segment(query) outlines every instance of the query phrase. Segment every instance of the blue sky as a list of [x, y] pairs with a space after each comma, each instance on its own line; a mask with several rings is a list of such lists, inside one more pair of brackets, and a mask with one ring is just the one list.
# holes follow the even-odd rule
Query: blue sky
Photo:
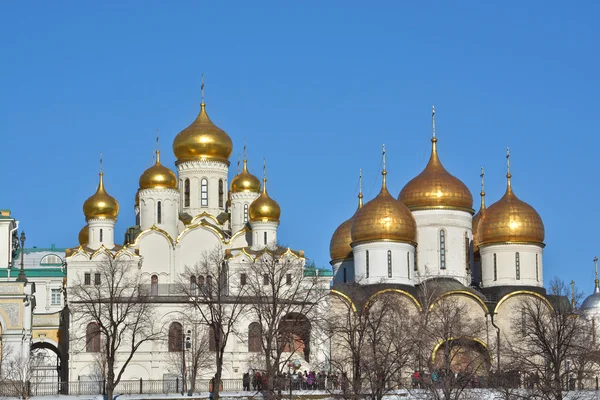
[[596, 231], [600, 221], [598, 173], [598, 88], [600, 2], [588, 1], [572, 3], [547, 1], [509, 2], [360, 2], [356, 1], [248, 2], [124, 2], [72, 2], [4, 3], [0, 9], [0, 208], [10, 208], [28, 234], [28, 246], [74, 246], [84, 221], [81, 206], [96, 188], [99, 153], [103, 151], [107, 190], [121, 202], [116, 238], [121, 241], [126, 227], [134, 224], [133, 202], [139, 176], [152, 163], [155, 129], [161, 130], [162, 161], [173, 168], [172, 138], [193, 120], [199, 109], [201, 73], [205, 73], [207, 110], [215, 123], [230, 134], [235, 145], [230, 178], [234, 175], [237, 156], [247, 138], [250, 170], [260, 177], [263, 155], [268, 159], [269, 192], [283, 207], [279, 237], [283, 244], [303, 250], [320, 266], [327, 266], [329, 241], [334, 229], [355, 211], [359, 167], [363, 168], [366, 201], [376, 195], [380, 185], [381, 143], [387, 144], [389, 189], [394, 195], [426, 165], [430, 150], [430, 107], [436, 105], [440, 157], [447, 169], [470, 187], [478, 208], [479, 169], [485, 166], [488, 205], [502, 196], [505, 188], [505, 147], [509, 145], [515, 193], [538, 210], [546, 225], [545, 278], [574, 279], [588, 294], [593, 288], [593, 257], [600, 252]]

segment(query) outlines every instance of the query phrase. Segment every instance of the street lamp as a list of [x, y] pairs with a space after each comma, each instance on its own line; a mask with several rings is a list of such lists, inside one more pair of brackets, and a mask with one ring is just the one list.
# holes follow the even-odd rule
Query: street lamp
[[22, 282], [27, 283], [27, 279], [24, 270], [24, 245], [26, 238], [24, 231], [22, 231], [20, 236], [21, 248], [21, 262], [20, 271], [16, 280], [18, 282]]

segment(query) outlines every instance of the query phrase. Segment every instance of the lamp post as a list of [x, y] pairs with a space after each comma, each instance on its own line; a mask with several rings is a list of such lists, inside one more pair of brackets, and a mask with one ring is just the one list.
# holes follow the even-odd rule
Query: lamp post
[[22, 231], [20, 236], [21, 248], [21, 262], [20, 271], [16, 279], [17, 282], [22, 282], [26, 283], [27, 281], [26, 276], [24, 270], [24, 245], [26, 238], [24, 231]]

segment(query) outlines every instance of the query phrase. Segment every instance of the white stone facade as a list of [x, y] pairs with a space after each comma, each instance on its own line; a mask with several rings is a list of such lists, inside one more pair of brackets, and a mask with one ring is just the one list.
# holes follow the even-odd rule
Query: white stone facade
[[543, 287], [543, 263], [542, 261], [543, 249], [540, 245], [528, 244], [511, 244], [507, 243], [480, 247], [481, 260], [482, 266], [482, 281], [483, 287], [506, 286], [524, 286]]

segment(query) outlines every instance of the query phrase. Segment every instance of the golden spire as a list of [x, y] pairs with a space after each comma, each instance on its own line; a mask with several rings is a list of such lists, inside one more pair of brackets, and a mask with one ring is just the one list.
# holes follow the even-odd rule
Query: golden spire
[[99, 171], [102, 176], [103, 170], [103, 156], [101, 151], [100, 153], [100, 158]]
[[204, 98], [204, 75], [202, 72], [201, 94], [201, 100], [202, 98], [201, 107], [205, 108], [204, 107], [205, 105]]
[[573, 308], [574, 308], [576, 304], [575, 295], [575, 281], [573, 280], [572, 279], [570, 283], [571, 287], [571, 304]]
[[359, 189], [358, 200], [359, 198], [358, 207], [359, 209], [362, 208], [363, 204], [362, 182], [362, 167], [359, 171]]
[[507, 170], [507, 176], [506, 174], [507, 182], [507, 192], [512, 192], [511, 182], [511, 178], [512, 176], [510, 170], [510, 150], [508, 146], [506, 149]]
[[485, 200], [484, 181], [484, 177], [485, 175], [484, 168], [482, 165], [481, 170], [481, 175], [480, 173], [481, 181], [481, 190], [480, 194], [481, 198], [481, 203], [480, 210], [484, 210], [486, 208], [485, 204]]
[[437, 164], [441, 164], [438, 157], [437, 150], [437, 142], [436, 131], [435, 112], [435, 108], [436, 107], [432, 106], [432, 140], [431, 138], [432, 146], [432, 151], [430, 159], [430, 164], [432, 161]]
[[[244, 138], [243, 157], [243, 170], [247, 172], [247, 154], [246, 139]], [[265, 169], [266, 167], [266, 157], [265, 159]]]
[[594, 261], [595, 267], [595, 286], [594, 293], [600, 293], [600, 283], [598, 273], [598, 257], [596, 256], [593, 261]]
[[264, 157], [263, 166], [263, 193], [266, 194], [266, 184], [267, 180], [266, 169], [266, 157]]
[[239, 175], [240, 171], [240, 156], [238, 152], [237, 168], [236, 176], [237, 175]]
[[382, 147], [382, 159], [383, 163], [382, 178], [382, 189], [387, 189], [386, 182], [387, 169], [386, 168], [386, 153], [385, 144], [383, 144]]
[[435, 108], [432, 104], [432, 142], [434, 138], [435, 140], [436, 138], [436, 133], [435, 116]]

